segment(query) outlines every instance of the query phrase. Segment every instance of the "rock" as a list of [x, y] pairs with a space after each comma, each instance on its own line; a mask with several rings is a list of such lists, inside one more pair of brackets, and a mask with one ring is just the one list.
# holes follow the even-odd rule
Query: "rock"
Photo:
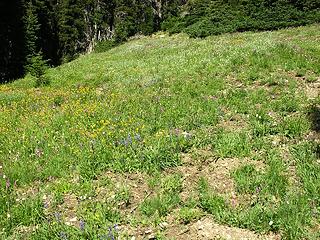
[[72, 218], [68, 221], [71, 222], [77, 222], [77, 217], [73, 217], [75, 218]]
[[156, 239], [156, 236], [154, 234], [151, 234], [151, 236], [150, 234], [148, 238], [149, 240]]
[[167, 228], [169, 224], [167, 222], [163, 222], [159, 224], [160, 228], [163, 229]]
[[180, 231], [178, 235], [182, 235], [190, 230], [188, 229], [190, 228], [186, 227], [184, 229]]

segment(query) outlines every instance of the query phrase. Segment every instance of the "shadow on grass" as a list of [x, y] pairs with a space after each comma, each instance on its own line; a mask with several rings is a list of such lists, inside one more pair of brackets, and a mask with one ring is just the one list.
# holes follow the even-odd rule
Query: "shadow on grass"
[[[320, 106], [314, 105], [313, 105], [308, 108], [308, 117], [311, 124], [311, 131], [312, 129], [315, 133], [315, 138], [312, 140], [320, 140]], [[316, 150], [316, 154], [319, 159], [320, 157], [320, 144], [317, 144]]]
[[320, 107], [315, 105], [313, 105], [309, 107], [308, 112], [308, 116], [311, 123], [311, 128], [312, 130], [318, 132], [316, 133], [320, 133]]

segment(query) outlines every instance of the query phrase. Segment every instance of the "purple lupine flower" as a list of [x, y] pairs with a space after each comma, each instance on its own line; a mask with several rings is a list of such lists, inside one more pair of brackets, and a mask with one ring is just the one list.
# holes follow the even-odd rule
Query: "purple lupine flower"
[[67, 238], [67, 234], [65, 232], [61, 232], [59, 233], [60, 239], [65, 240], [69, 239]]
[[47, 209], [49, 208], [49, 204], [46, 202], [44, 202], [43, 206], [46, 210]]
[[121, 139], [118, 143], [120, 144], [118, 145], [127, 145], [127, 143], [125, 139]]
[[119, 231], [119, 227], [118, 224], [116, 224], [114, 225], [114, 229], [117, 233]]
[[136, 139], [134, 140], [141, 141], [142, 140], [140, 134], [135, 134], [134, 138]]
[[112, 227], [109, 227], [108, 237], [112, 240], [115, 240], [114, 233], [113, 235]]
[[56, 221], [60, 222], [61, 220], [61, 216], [59, 212], [55, 212], [54, 215], [56, 219]]
[[130, 133], [129, 132], [127, 139], [128, 143], [131, 144], [132, 144], [132, 138]]
[[79, 225], [81, 231], [84, 231], [86, 223], [85, 225], [85, 222], [82, 220], [80, 220]]

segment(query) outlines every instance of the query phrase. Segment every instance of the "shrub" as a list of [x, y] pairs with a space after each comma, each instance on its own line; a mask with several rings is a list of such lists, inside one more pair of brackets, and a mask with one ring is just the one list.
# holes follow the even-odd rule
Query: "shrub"
[[105, 41], [101, 41], [97, 43], [94, 49], [94, 52], [99, 53], [105, 52], [113, 48], [118, 45], [115, 41], [111, 40], [103, 40]]
[[26, 67], [27, 72], [31, 74], [36, 79], [35, 86], [35, 87], [39, 87], [45, 85], [49, 85], [50, 81], [45, 75], [44, 75], [47, 69], [49, 68], [46, 60], [43, 60], [42, 54], [40, 53], [30, 57], [28, 60], [28, 64]]

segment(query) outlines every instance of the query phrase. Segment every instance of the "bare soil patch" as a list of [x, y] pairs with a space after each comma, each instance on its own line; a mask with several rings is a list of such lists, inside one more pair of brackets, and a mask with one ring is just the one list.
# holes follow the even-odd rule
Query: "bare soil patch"
[[252, 231], [218, 224], [214, 222], [211, 218], [205, 217], [196, 222], [186, 225], [177, 225], [170, 228], [166, 231], [166, 236], [170, 239], [172, 238], [178, 240], [183, 240], [188, 239], [193, 240], [212, 240], [216, 239], [245, 240], [276, 240], [281, 238], [276, 235], [260, 235]]

